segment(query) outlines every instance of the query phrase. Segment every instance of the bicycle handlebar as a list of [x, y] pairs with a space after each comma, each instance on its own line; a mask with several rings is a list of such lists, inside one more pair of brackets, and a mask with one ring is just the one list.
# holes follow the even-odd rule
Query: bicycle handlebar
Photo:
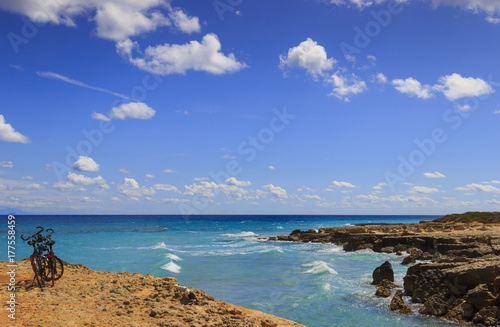
[[39, 226], [35, 228], [40, 229], [42, 229], [38, 231], [35, 235], [37, 235], [44, 231], [44, 228], [40, 226]]
[[24, 241], [26, 241], [30, 239], [32, 237], [30, 236], [26, 238], [23, 237], [23, 235], [21, 235], [21, 239]]

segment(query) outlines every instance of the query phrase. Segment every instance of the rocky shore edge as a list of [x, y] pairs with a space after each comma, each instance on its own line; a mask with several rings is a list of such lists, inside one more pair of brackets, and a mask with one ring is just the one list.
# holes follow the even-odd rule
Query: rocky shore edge
[[8, 288], [10, 281], [8, 263], [0, 260], [0, 298], [2, 302], [0, 318], [0, 326], [93, 326], [97, 327], [108, 326], [141, 327], [155, 326], [168, 327], [225, 327], [230, 326], [253, 327], [306, 327], [297, 323], [255, 310], [242, 307], [217, 300], [200, 290], [189, 288], [178, 284], [176, 279], [172, 277], [160, 278], [149, 275], [95, 271], [82, 265], [65, 263], [63, 278], [55, 282], [55, 287], [45, 287], [43, 291], [33, 283], [33, 273], [28, 259], [16, 262], [15, 275], [15, 320], [9, 317], [12, 313], [10, 305], [6, 301], [10, 299], [12, 293]]
[[[451, 219], [440, 219], [433, 221], [423, 221], [417, 224], [359, 224], [355, 226], [327, 228], [305, 231], [295, 230], [289, 235], [270, 237], [269, 241], [283, 241], [325, 243], [331, 243], [342, 246], [345, 251], [352, 251], [370, 249], [375, 252], [394, 253], [400, 255], [406, 254], [401, 264], [410, 265], [404, 278], [404, 294], [411, 297], [411, 302], [422, 304], [418, 313], [440, 317], [457, 322], [470, 322], [477, 325], [494, 326], [500, 325], [500, 223], [495, 219], [472, 219], [468, 216], [457, 215]], [[376, 296], [392, 297], [392, 289], [399, 288], [395, 284], [391, 264], [388, 261], [373, 271], [373, 284], [377, 285]], [[397, 290], [392, 298], [390, 309], [402, 313], [411, 313], [411, 309], [403, 300], [403, 290]]]

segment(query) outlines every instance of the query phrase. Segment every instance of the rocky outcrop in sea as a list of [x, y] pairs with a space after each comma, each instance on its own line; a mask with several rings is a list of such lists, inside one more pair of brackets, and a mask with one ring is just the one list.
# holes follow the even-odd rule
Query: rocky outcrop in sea
[[[411, 297], [411, 303], [421, 303], [420, 314], [437, 316], [454, 321], [465, 321], [488, 326], [500, 326], [500, 223], [460, 222], [441, 220], [444, 222], [424, 221], [418, 224], [362, 224], [350, 227], [325, 228], [305, 231], [295, 230], [289, 235], [271, 237], [270, 241], [291, 241], [298, 242], [331, 243], [342, 246], [345, 251], [352, 251], [370, 249], [376, 252], [393, 253], [400, 255], [406, 254], [400, 263], [410, 265], [404, 280], [404, 294]], [[395, 280], [390, 278], [390, 263], [386, 262], [373, 271], [374, 283], [377, 287], [376, 295], [383, 297], [392, 296], [391, 283]], [[407, 314], [412, 310], [403, 300], [403, 290], [398, 290], [394, 296], [390, 306], [391, 310]]]

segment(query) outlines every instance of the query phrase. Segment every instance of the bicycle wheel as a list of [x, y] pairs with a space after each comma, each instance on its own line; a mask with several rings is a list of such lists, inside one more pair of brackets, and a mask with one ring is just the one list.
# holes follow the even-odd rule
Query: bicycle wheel
[[31, 259], [32, 268], [34, 272], [35, 278], [39, 286], [43, 289], [43, 277], [41, 274], [41, 269], [40, 271], [41, 265], [40, 261], [38, 257]]
[[64, 270], [64, 268], [62, 260], [56, 256], [53, 257], [54, 271], [54, 280], [57, 280], [61, 278], [63, 274]]

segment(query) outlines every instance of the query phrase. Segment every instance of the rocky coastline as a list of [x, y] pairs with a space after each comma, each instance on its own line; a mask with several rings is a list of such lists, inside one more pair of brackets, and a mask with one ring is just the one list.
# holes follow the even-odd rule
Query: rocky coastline
[[[467, 213], [462, 215], [446, 216], [434, 221], [423, 221], [417, 224], [359, 224], [355, 226], [327, 228], [305, 231], [295, 230], [289, 235], [270, 237], [269, 241], [283, 241], [325, 243], [331, 243], [342, 246], [345, 251], [352, 251], [370, 249], [375, 252], [394, 253], [402, 256], [401, 264], [410, 265], [404, 278], [404, 294], [411, 297], [411, 302], [422, 304], [419, 310], [421, 314], [436, 316], [457, 322], [470, 322], [477, 325], [494, 326], [500, 325], [500, 213], [495, 215], [476, 213]], [[393, 296], [391, 303], [390, 308], [401, 313], [410, 313], [411, 309], [403, 300], [403, 291], [399, 290], [393, 295], [392, 289], [398, 288], [390, 277], [392, 270], [388, 262], [375, 269], [373, 285], [377, 285], [376, 295], [384, 297]]]
[[33, 273], [28, 259], [16, 262], [15, 277], [15, 320], [9, 317], [11, 308], [8, 302], [12, 293], [8, 288], [10, 281], [8, 262], [0, 261], [0, 297], [2, 301], [0, 319], [0, 326], [90, 326], [98, 327], [109, 326], [140, 327], [158, 326], [163, 327], [225, 327], [230, 326], [253, 327], [306, 327], [294, 322], [255, 310], [242, 307], [217, 300], [200, 290], [189, 288], [178, 284], [176, 279], [171, 277], [160, 278], [149, 275], [95, 271], [85, 266], [66, 263], [63, 277], [55, 283], [55, 287], [46, 287], [42, 290], [33, 283]]

